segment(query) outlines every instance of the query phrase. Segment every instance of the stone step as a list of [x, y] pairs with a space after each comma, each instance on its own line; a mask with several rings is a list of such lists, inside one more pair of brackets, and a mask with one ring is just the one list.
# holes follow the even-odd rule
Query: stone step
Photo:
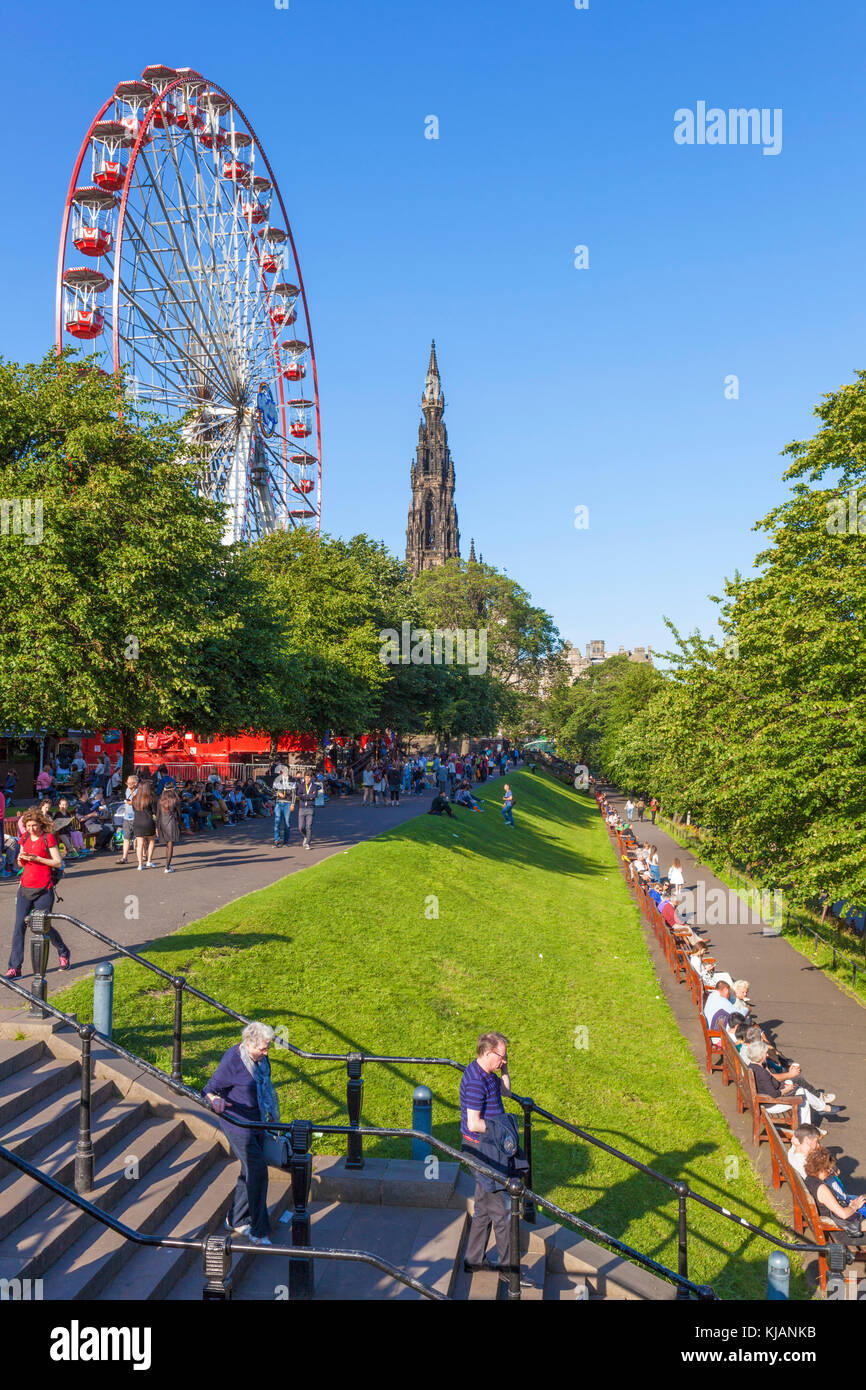
[[[590, 1286], [584, 1277], [574, 1274], [548, 1272], [545, 1282], [544, 1291], [544, 1300], [549, 1301], [589, 1301], [591, 1297]], [[592, 1301], [599, 1301], [595, 1297]]]
[[[2, 1142], [5, 1146], [26, 1159], [45, 1150], [51, 1141], [57, 1139], [73, 1126], [77, 1129], [80, 1088], [78, 1081], [73, 1081], [64, 1086], [48, 1101], [32, 1112], [25, 1112], [12, 1127], [3, 1134]], [[112, 1082], [94, 1078], [92, 1082], [91, 1102], [93, 1115], [118, 1093]], [[0, 1160], [0, 1191], [3, 1185], [2, 1175], [15, 1171]]]
[[38, 1039], [13, 1040], [9, 1039], [0, 1039], [0, 1080], [37, 1063], [43, 1055], [45, 1050], [44, 1043]]
[[[0, 1241], [0, 1261], [14, 1259], [18, 1266], [18, 1277], [45, 1277], [53, 1264], [93, 1225], [93, 1218], [64, 1200], [53, 1197], [11, 1235]], [[148, 1119], [107, 1153], [95, 1173], [93, 1191], [85, 1195], [96, 1205], [109, 1211], [127, 1196], [131, 1179], [126, 1177], [129, 1156], [137, 1160], [139, 1178], [153, 1169], [186, 1135], [182, 1120], [172, 1117]]]
[[[173, 1149], [149, 1171], [144, 1182], [130, 1184], [131, 1191], [114, 1208], [113, 1215], [127, 1226], [144, 1234], [167, 1234], [167, 1220], [184, 1197], [206, 1180], [213, 1165], [222, 1152], [221, 1147], [208, 1140], [195, 1140], [187, 1131]], [[88, 1230], [52, 1265], [46, 1282], [51, 1284], [51, 1298], [69, 1300], [92, 1299], [105, 1292], [110, 1299], [114, 1295], [108, 1286], [115, 1275], [142, 1249], [123, 1236], [93, 1222]], [[168, 1273], [168, 1257], [177, 1252], [157, 1250], [149, 1253], [162, 1254]]]
[[0, 1080], [0, 1135], [13, 1119], [39, 1104], [74, 1078], [80, 1081], [80, 1065], [72, 1061], [60, 1062], [50, 1054], [24, 1069], [13, 1072]]
[[[387, 1206], [379, 1207], [357, 1204], [346, 1221], [345, 1214], [338, 1216], [330, 1209], [320, 1217], [313, 1207], [312, 1240], [313, 1245], [328, 1245], [375, 1254], [448, 1295], [453, 1283], [456, 1258], [462, 1242], [466, 1220], [466, 1214], [445, 1209]], [[322, 1262], [316, 1268], [315, 1298], [323, 1300], [417, 1299], [423, 1297], [372, 1266], [360, 1263]]]
[[[0, 1242], [13, 1231], [18, 1228], [44, 1204], [54, 1198], [50, 1188], [4, 1164], [10, 1175], [0, 1185]], [[101, 1109], [92, 1119], [91, 1135], [97, 1171], [101, 1159], [147, 1118], [149, 1110], [145, 1102], [119, 1101]], [[77, 1130], [69, 1126], [61, 1139], [50, 1139], [43, 1150], [35, 1152], [30, 1159], [42, 1172], [69, 1186], [74, 1186], [75, 1155], [78, 1141]], [[114, 1097], [115, 1087], [106, 1082], [109, 1101]]]
[[[233, 1256], [230, 1280], [233, 1299], [246, 1296], [237, 1291], [246, 1286], [252, 1271], [257, 1271], [257, 1277], [263, 1281], [262, 1287], [269, 1291], [261, 1296], [273, 1299], [277, 1287], [286, 1285], [288, 1280], [287, 1262], [278, 1256], [239, 1253]], [[269, 1203], [272, 1242], [276, 1245], [288, 1244], [290, 1240], [289, 1227], [280, 1223], [280, 1217], [291, 1203], [290, 1185], [272, 1183], [269, 1191], [278, 1193], [276, 1200]], [[201, 1301], [204, 1282], [200, 1257], [196, 1254], [193, 1261], [180, 1277], [171, 1294], [172, 1301]], [[239, 1168], [236, 1160], [230, 1159], [226, 1165], [232, 1180], [232, 1193], [237, 1180]]]
[[[176, 1284], [190, 1270], [199, 1272], [199, 1300], [204, 1283], [200, 1255], [193, 1251], [137, 1247], [131, 1257], [114, 1276], [104, 1295], [108, 1300], [158, 1300], [177, 1297]], [[219, 1152], [216, 1161], [159, 1228], [157, 1234], [181, 1238], [220, 1233], [232, 1199], [237, 1179], [237, 1168], [233, 1163], [224, 1161], [224, 1153], [218, 1145]]]

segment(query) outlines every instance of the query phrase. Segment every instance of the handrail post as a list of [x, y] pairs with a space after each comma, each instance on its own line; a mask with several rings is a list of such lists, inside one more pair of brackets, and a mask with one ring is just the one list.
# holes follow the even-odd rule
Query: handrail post
[[[33, 973], [35, 978], [30, 992], [44, 1002], [47, 996], [47, 981], [46, 977], [49, 955], [49, 934], [51, 925], [50, 914], [40, 911], [30, 913], [29, 920], [31, 935], [31, 960]], [[43, 1019], [48, 1017], [47, 1011], [34, 1002], [30, 1006], [29, 1017]]]
[[79, 1112], [79, 1133], [75, 1156], [74, 1171], [74, 1185], [76, 1193], [83, 1194], [93, 1190], [94, 1156], [91, 1129], [91, 1044], [94, 1031], [92, 1025], [86, 1024], [80, 1027], [79, 1034], [81, 1045], [81, 1074]]
[[509, 1236], [508, 1301], [517, 1301], [521, 1300], [520, 1275], [520, 1210], [523, 1185], [517, 1178], [509, 1179], [507, 1186], [509, 1197]]
[[231, 1298], [231, 1290], [227, 1283], [231, 1268], [232, 1258], [230, 1236], [210, 1235], [205, 1240], [202, 1247], [203, 1270], [206, 1280], [202, 1295], [202, 1301], [224, 1301]]
[[[363, 1059], [360, 1053], [349, 1053], [346, 1058], [347, 1068], [347, 1104], [349, 1125], [356, 1127], [360, 1125], [363, 1092], [364, 1086], [362, 1071]], [[347, 1150], [346, 1169], [361, 1169], [364, 1165], [362, 1135], [350, 1133], [347, 1137]]]
[[[527, 1097], [520, 1100], [523, 1111], [523, 1149], [528, 1166], [525, 1178], [525, 1188], [533, 1189], [532, 1156], [532, 1111], [534, 1104], [532, 1098]], [[523, 1204], [523, 1219], [530, 1224], [534, 1224], [536, 1220], [536, 1209], [533, 1201], [524, 1191]]]
[[186, 980], [181, 976], [175, 976], [172, 981], [175, 992], [173, 1038], [171, 1079], [173, 1083], [182, 1083], [182, 1038], [183, 1016], [183, 992]]
[[[687, 1200], [689, 1189], [687, 1182], [680, 1180], [675, 1187], [678, 1199], [678, 1273], [683, 1279], [688, 1279], [688, 1265]], [[688, 1289], [679, 1284], [676, 1295], [676, 1301], [689, 1301], [690, 1297]]]
[[[312, 1176], [312, 1156], [310, 1150], [312, 1127], [309, 1121], [297, 1120], [292, 1123], [291, 1132], [292, 1155], [290, 1165], [293, 1206], [291, 1225], [291, 1244], [302, 1249], [310, 1246], [310, 1219], [308, 1207]], [[305, 1259], [295, 1259], [289, 1258], [289, 1299], [306, 1299], [311, 1297], [313, 1292], [313, 1272], [312, 1261]]]

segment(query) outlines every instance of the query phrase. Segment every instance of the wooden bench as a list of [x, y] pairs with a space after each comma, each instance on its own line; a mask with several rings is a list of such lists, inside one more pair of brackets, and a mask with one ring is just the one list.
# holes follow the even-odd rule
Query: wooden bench
[[792, 1132], [798, 1122], [798, 1107], [795, 1100], [786, 1105], [786, 1098], [772, 1096], [757, 1092], [754, 1070], [743, 1062], [726, 1029], [722, 1032], [722, 1063], [723, 1081], [726, 1086], [733, 1080], [737, 1089], [737, 1102], [738, 1114], [748, 1109], [752, 1116], [752, 1135], [754, 1147], [758, 1150], [763, 1139], [769, 1139], [766, 1129], [764, 1109], [769, 1106], [785, 1105], [785, 1109], [775, 1113], [774, 1123]]
[[[707, 1024], [703, 1010], [699, 1010], [699, 1016], [706, 1052], [706, 1071], [708, 1076], [717, 1071], [723, 1071], [723, 1062], [722, 1055], [723, 1041], [722, 1034], [717, 1030], [711, 1030]], [[713, 1060], [716, 1055], [718, 1060]]]
[[[846, 1237], [839, 1227], [832, 1219], [820, 1216], [816, 1203], [797, 1170], [788, 1163], [786, 1175], [791, 1185], [795, 1229], [799, 1235], [814, 1239], [815, 1244], [824, 1247], [833, 1242], [833, 1233]], [[818, 1254], [820, 1289], [826, 1294], [828, 1263], [824, 1254]], [[855, 1259], [866, 1259], [866, 1235], [859, 1244], [848, 1245]]]

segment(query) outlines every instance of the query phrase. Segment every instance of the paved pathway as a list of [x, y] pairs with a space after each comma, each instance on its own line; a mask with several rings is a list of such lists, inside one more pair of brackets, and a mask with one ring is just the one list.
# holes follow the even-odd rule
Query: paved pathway
[[[297, 833], [297, 812], [293, 816], [289, 848], [274, 849], [272, 817], [249, 818], [237, 825], [185, 838], [174, 853], [175, 874], [164, 874], [164, 849], [157, 845], [154, 870], [137, 871], [133, 854], [126, 868], [117, 866], [114, 852], [69, 865], [60, 890], [63, 900], [57, 909], [83, 921], [130, 948], [137, 949], [253, 891], [267, 887], [288, 874], [309, 869], [330, 856], [428, 810], [434, 794], [430, 791], [401, 799], [400, 805], [363, 806], [359, 795], [333, 801], [316, 810], [312, 849], [306, 852]], [[100, 943], [75, 928], [63, 923], [64, 936], [72, 952], [72, 968], [60, 973], [53, 948], [49, 965], [49, 994], [91, 972], [97, 962], [105, 957]], [[14, 922], [17, 881], [0, 881], [0, 968], [6, 969]], [[30, 975], [29, 935], [21, 983], [27, 988]], [[127, 919], [131, 896], [137, 899], [138, 918]]]
[[[819, 1089], [833, 1091], [844, 1108], [838, 1116], [822, 1116], [817, 1122], [829, 1130], [825, 1143], [839, 1155], [840, 1171], [856, 1192], [866, 1192], [866, 1009], [781, 937], [766, 931], [743, 904], [737, 911], [738, 920], [705, 927], [720, 969], [750, 981], [750, 997], [759, 1023], [786, 1056], [801, 1063], [803, 1076]], [[648, 818], [640, 825], [635, 817], [634, 830], [640, 844], [646, 840], [657, 847], [662, 878], [666, 875], [675, 856], [682, 862], [686, 889], [722, 890], [728, 903], [728, 889], [698, 859]], [[697, 1015], [685, 984], [677, 985], [648, 925], [644, 930], [662, 986], [681, 1027], [704, 1072], [705, 1052]], [[729, 1121], [738, 1118], [733, 1131], [745, 1134], [747, 1126], [736, 1115], [735, 1086], [724, 1088], [719, 1073], [706, 1080]], [[624, 818], [625, 797], [610, 797]], [[790, 1199], [785, 1193], [782, 1209], [790, 1219]], [[750, 1121], [745, 1148], [752, 1155]]]

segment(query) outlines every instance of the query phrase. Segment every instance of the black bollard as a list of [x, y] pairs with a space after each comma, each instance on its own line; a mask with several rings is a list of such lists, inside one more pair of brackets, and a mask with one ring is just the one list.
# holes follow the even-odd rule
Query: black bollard
[[[49, 935], [51, 924], [50, 915], [41, 911], [31, 912], [28, 920], [31, 933], [31, 958], [33, 973], [35, 978], [30, 992], [43, 1002], [47, 999], [47, 982], [46, 977], [49, 955]], [[29, 1012], [30, 1016], [36, 1018], [48, 1018], [47, 1011], [38, 1004], [32, 1002]]]

